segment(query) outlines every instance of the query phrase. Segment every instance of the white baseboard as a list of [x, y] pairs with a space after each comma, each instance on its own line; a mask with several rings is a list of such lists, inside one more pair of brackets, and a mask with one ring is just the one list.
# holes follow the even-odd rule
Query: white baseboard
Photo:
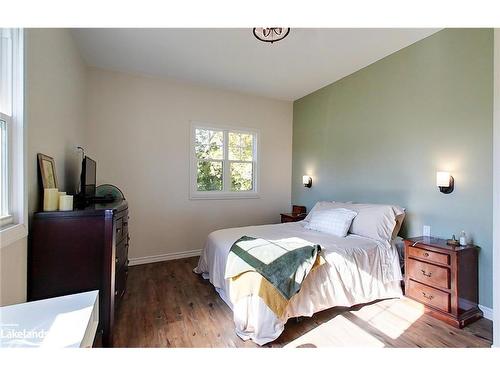
[[479, 304], [479, 308], [483, 313], [483, 317], [489, 320], [493, 320], [493, 309], [480, 305]]
[[194, 249], [196, 250], [191, 250], [179, 252], [162, 254], [158, 255], [141, 257], [135, 258], [129, 258], [129, 266], [132, 266], [157, 262], [172, 260], [198, 256], [201, 255], [202, 249]]

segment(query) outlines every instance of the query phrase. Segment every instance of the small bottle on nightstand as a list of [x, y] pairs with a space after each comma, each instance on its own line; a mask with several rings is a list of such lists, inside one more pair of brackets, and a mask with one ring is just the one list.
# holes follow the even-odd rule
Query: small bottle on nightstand
[[466, 246], [467, 244], [467, 237], [466, 232], [462, 230], [460, 233], [459, 242], [461, 246]]

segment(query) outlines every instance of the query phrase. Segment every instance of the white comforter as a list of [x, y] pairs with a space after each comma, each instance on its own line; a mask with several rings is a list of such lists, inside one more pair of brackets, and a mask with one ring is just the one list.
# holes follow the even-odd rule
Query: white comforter
[[[323, 233], [305, 229], [302, 222], [225, 229], [213, 232], [209, 235], [198, 264], [194, 271], [201, 274], [213, 284], [221, 297], [233, 310], [236, 333], [244, 340], [251, 339], [259, 345], [275, 340], [283, 331], [287, 319], [292, 317], [310, 316], [319, 311], [338, 306], [351, 306], [380, 299], [399, 297], [403, 294], [399, 283], [402, 278], [397, 251], [394, 246], [388, 247], [364, 237], [352, 235], [342, 238]], [[296, 237], [321, 245], [326, 263], [310, 273], [305, 280], [299, 293], [291, 299], [284, 318], [279, 319], [258, 296], [251, 296], [241, 299], [233, 306], [230, 301], [228, 284], [224, 277], [227, 256], [233, 243], [243, 235], [273, 240]]]

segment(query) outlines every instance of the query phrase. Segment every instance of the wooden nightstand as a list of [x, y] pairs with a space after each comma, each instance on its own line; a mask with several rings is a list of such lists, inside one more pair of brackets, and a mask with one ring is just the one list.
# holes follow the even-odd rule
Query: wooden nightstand
[[308, 214], [304, 214], [286, 213], [281, 213], [281, 223], [292, 222], [300, 221], [304, 219], [307, 215]]
[[307, 215], [305, 206], [301, 206], [293, 205], [292, 208], [292, 213], [281, 213], [281, 223], [292, 222], [300, 221], [304, 219]]
[[406, 296], [424, 304], [427, 313], [458, 328], [462, 328], [466, 325], [482, 317], [482, 313], [478, 306], [478, 248], [472, 245], [462, 246], [453, 246], [447, 245], [446, 240], [430, 237], [418, 237], [405, 240], [405, 292]]

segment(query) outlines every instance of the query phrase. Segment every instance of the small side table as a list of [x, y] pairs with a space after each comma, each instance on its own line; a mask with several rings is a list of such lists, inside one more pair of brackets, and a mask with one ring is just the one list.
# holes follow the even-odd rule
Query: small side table
[[472, 245], [460, 246], [449, 246], [445, 239], [429, 237], [418, 237], [405, 240], [405, 296], [420, 302], [425, 305], [427, 313], [445, 322], [458, 328], [462, 328], [468, 324], [482, 317], [482, 313], [478, 306], [478, 248]]
[[307, 216], [306, 211], [306, 207], [304, 206], [293, 205], [292, 208], [292, 212], [290, 213], [281, 213], [281, 223], [292, 222], [300, 221], [304, 219]]
[[308, 214], [302, 213], [281, 213], [281, 223], [291, 222], [295, 222], [303, 220], [307, 215]]

